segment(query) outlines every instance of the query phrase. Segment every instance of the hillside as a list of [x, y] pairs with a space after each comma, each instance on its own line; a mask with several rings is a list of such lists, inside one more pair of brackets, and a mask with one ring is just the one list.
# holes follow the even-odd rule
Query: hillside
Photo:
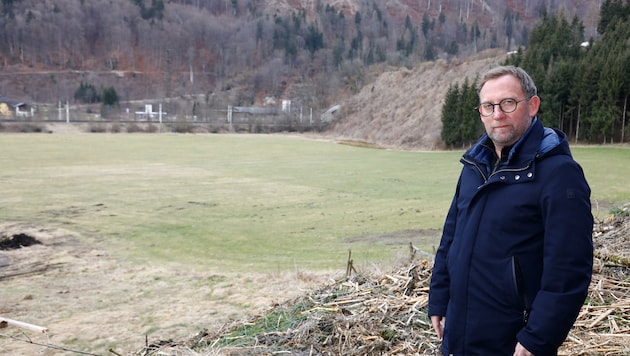
[[154, 100], [193, 95], [206, 96], [208, 108], [216, 109], [216, 105], [263, 105], [264, 98], [289, 99], [323, 113], [337, 98], [355, 94], [369, 81], [365, 74], [383, 67], [413, 68], [427, 61], [461, 59], [476, 56], [488, 49], [509, 51], [526, 45], [530, 31], [544, 12], [577, 16], [585, 22], [585, 39], [595, 36], [599, 7], [585, 0], [528, 1], [424, 0], [369, 1], [346, 0], [313, 1], [309, 0], [275, 0], [208, 2], [181, 0], [164, 1], [114, 0], [106, 2], [13, 0], [0, 2], [0, 96], [36, 103], [81, 102], [75, 94], [81, 83], [93, 86], [97, 91], [113, 86], [122, 102], [137, 100]]
[[[101, 109], [92, 102], [107, 88], [117, 93], [118, 104], [108, 119], [121, 121], [124, 110], [138, 111], [147, 103], [164, 102], [171, 117], [222, 118], [228, 106], [279, 106], [282, 100], [290, 100], [293, 107], [313, 112], [316, 119], [329, 108], [340, 104], [342, 109], [333, 125], [328, 126], [326, 134], [336, 138], [364, 141], [385, 147], [399, 147], [407, 149], [432, 149], [440, 147], [440, 106], [449, 85], [470, 78], [502, 60], [506, 52], [527, 45], [531, 30], [545, 13], [562, 13], [569, 17], [577, 16], [584, 24], [584, 40], [597, 35], [599, 5], [585, 0], [528, 1], [470, 0], [367, 0], [274, 0], [209, 2], [182, 0], [161, 1], [114, 0], [108, 2], [15, 0], [0, 2], [0, 96], [47, 108], [37, 111], [38, 119], [57, 118], [59, 103], [69, 103], [74, 117], [93, 118]], [[95, 95], [78, 94], [81, 87], [93, 90]]]
[[[501, 50], [488, 50], [466, 60], [436, 61], [422, 63], [411, 69], [391, 67], [379, 67], [366, 74], [366, 84], [354, 95], [341, 96], [330, 105], [341, 105], [341, 111], [335, 115], [335, 121], [321, 134], [331, 139], [361, 141], [386, 148], [430, 150], [442, 148], [440, 136], [441, 124], [441, 108], [446, 93], [450, 85], [462, 82], [466, 79], [472, 82], [480, 74], [491, 67], [500, 64], [505, 58], [505, 52]], [[98, 77], [104, 85], [114, 85], [126, 91], [145, 91], [150, 88], [149, 79], [142, 75], [121, 72], [103, 73], [77, 72], [58, 73], [51, 72], [14, 75], [0, 75], [5, 81], [12, 80], [16, 83], [22, 80], [34, 83], [41, 87], [49, 85], [51, 76], [56, 76], [58, 85], [89, 80], [93, 77]], [[170, 99], [170, 109], [176, 107], [190, 107], [192, 102], [201, 101], [190, 95]], [[49, 124], [46, 130], [53, 132], [68, 132], [68, 124]], [[130, 107], [141, 108], [143, 100], [139, 100]], [[50, 105], [53, 111], [56, 105]], [[130, 103], [123, 103], [125, 107]]]
[[[442, 103], [450, 84], [460, 84], [465, 80], [472, 82], [485, 71], [499, 64], [506, 58], [502, 51], [491, 50], [465, 61], [439, 61], [421, 64], [411, 70], [399, 69], [392, 69], [377, 76], [375, 80], [364, 87], [360, 92], [341, 103], [344, 109], [339, 121], [332, 125], [329, 134], [338, 138], [369, 142], [380, 146], [394, 148], [429, 150], [440, 148], [442, 144], [440, 139]], [[471, 115], [476, 115], [471, 108]]]
[[[424, 150], [442, 149], [442, 142], [440, 137], [441, 123], [441, 109], [444, 98], [449, 86], [467, 80], [471, 82], [484, 71], [502, 62], [506, 55], [502, 50], [489, 50], [463, 61], [458, 60], [425, 62], [411, 69], [388, 67], [370, 74], [371, 81], [359, 90], [357, 94], [345, 96], [331, 104], [341, 106], [340, 112], [334, 116], [334, 120], [321, 135], [331, 139], [359, 141], [385, 148]], [[142, 76], [119, 73], [110, 73], [99, 76], [104, 83], [111, 83], [130, 88], [146, 88], [142, 83], [147, 79]], [[189, 107], [191, 102], [195, 102], [194, 95], [170, 99], [171, 107]], [[66, 73], [58, 80], [69, 81], [79, 81], [83, 78], [95, 75], [87, 73]], [[69, 132], [67, 124], [48, 124], [47, 132]], [[22, 74], [32, 82], [47, 81], [46, 76], [41, 74]], [[76, 131], [85, 130], [84, 126], [77, 126]], [[138, 108], [143, 105], [131, 104]]]

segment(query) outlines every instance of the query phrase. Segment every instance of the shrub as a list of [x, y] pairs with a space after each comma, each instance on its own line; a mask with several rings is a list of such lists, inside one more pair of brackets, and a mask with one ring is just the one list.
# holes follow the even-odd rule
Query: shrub
[[142, 132], [144, 131], [140, 126], [135, 123], [131, 123], [127, 125], [126, 129], [128, 133], [133, 133]]

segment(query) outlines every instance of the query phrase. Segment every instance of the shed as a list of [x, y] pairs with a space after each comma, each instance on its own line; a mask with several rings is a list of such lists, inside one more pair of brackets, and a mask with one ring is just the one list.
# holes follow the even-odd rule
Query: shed
[[0, 116], [9, 117], [25, 117], [33, 115], [33, 109], [30, 104], [26, 102], [8, 98], [0, 96]]

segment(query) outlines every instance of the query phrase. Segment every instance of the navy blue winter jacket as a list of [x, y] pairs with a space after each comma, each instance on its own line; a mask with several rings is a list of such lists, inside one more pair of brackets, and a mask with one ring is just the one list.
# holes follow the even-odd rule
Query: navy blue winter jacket
[[565, 133], [545, 127], [536, 117], [527, 132], [511, 149], [508, 157], [494, 173], [491, 167], [493, 148], [486, 134], [462, 156], [463, 166], [454, 197], [446, 219], [441, 242], [436, 254], [429, 295], [429, 315], [446, 316], [442, 352], [447, 355], [512, 355], [517, 341], [536, 356], [555, 355], [573, 324], [587, 295], [592, 273], [593, 252], [592, 237], [593, 218], [591, 213], [590, 190], [581, 168], [572, 158]]

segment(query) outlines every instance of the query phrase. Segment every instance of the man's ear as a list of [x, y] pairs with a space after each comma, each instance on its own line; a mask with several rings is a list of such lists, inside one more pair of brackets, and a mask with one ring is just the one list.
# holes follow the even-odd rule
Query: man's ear
[[541, 100], [539, 99], [541, 98], [536, 95], [529, 99], [528, 103], [529, 111], [530, 116], [532, 117], [536, 116], [538, 111], [539, 111]]

